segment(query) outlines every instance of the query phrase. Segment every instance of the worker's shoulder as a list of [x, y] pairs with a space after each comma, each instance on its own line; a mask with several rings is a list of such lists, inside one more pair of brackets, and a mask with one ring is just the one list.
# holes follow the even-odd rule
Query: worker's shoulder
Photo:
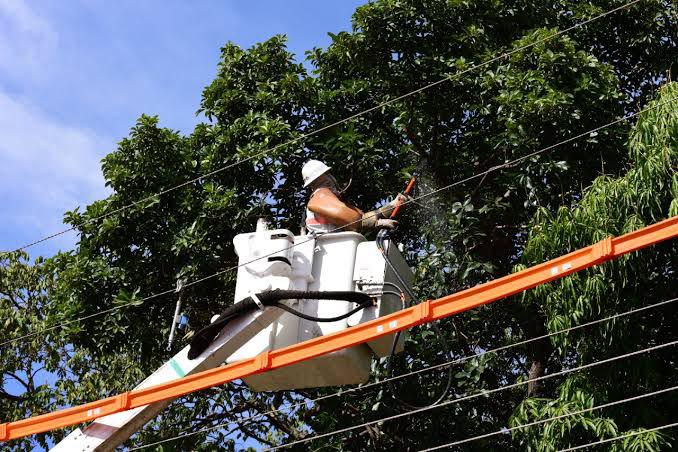
[[330, 197], [337, 198], [337, 196], [333, 190], [327, 187], [322, 187], [317, 189], [312, 193], [311, 198], [315, 198], [315, 197], [319, 198]]

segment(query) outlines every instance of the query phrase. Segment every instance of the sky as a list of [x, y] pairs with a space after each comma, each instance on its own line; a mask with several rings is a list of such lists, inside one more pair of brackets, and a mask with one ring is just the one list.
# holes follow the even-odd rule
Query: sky
[[[301, 60], [308, 49], [327, 46], [331, 40], [326, 33], [350, 29], [350, 14], [365, 0], [207, 1], [194, 2], [171, 0], [128, 1], [76, 0], [61, 2], [54, 0], [0, 0], [0, 201], [0, 250], [10, 250], [65, 228], [62, 222], [64, 212], [106, 196], [107, 192], [100, 169], [100, 159], [113, 150], [141, 114], [159, 115], [161, 126], [189, 133], [199, 120], [196, 116], [202, 90], [215, 76], [221, 46], [229, 40], [245, 48], [279, 33], [287, 35], [289, 48]], [[71, 248], [78, 238], [72, 232], [29, 249], [33, 257]]]
[[[289, 49], [302, 61], [305, 50], [329, 45], [328, 32], [350, 30], [350, 15], [363, 0], [220, 1], [204, 0], [197, 2], [173, 0], [128, 1], [74, 0], [63, 2], [52, 0], [0, 0], [0, 250], [10, 250], [63, 229], [63, 213], [108, 195], [100, 169], [100, 158], [113, 151], [141, 114], [159, 115], [161, 125], [189, 134], [199, 120], [196, 116], [202, 90], [214, 78], [221, 48], [228, 40], [246, 48], [276, 34], [287, 34]], [[77, 237], [71, 232], [29, 249], [31, 256], [48, 255], [74, 247]], [[48, 383], [53, 379], [48, 373], [40, 376]], [[7, 388], [11, 393], [20, 390], [10, 384]]]

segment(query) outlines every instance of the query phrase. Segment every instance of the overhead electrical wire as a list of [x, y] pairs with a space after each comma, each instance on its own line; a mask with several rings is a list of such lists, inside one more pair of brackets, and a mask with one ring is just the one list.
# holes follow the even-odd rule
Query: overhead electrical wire
[[483, 391], [461, 397], [430, 406], [417, 409], [344, 428], [321, 434], [312, 436], [281, 445], [272, 447], [264, 450], [269, 451], [281, 449], [300, 444], [344, 433], [376, 424], [379, 424], [393, 420], [414, 415], [423, 412], [459, 403], [481, 397], [486, 397], [490, 395], [519, 387], [531, 383], [547, 380], [556, 377], [591, 368], [643, 354], [673, 346], [678, 344], [678, 340], [669, 342], [616, 356], [546, 375]]
[[329, 124], [285, 142], [277, 145], [233, 163], [226, 165], [183, 182], [179, 184], [145, 197], [98, 216], [89, 219], [82, 223], [56, 232], [16, 248], [13, 252], [25, 250], [31, 247], [75, 230], [81, 226], [92, 223], [137, 206], [196, 182], [260, 157], [264, 156], [284, 147], [297, 143], [324, 131], [345, 123], [424, 91], [454, 79], [517, 53], [525, 50], [598, 20], [616, 12], [628, 8], [642, 0], [633, 0], [624, 4], [566, 28], [558, 31], [532, 42], [503, 53], [478, 64], [474, 65], [421, 87], [380, 103], [374, 106]]
[[490, 354], [495, 354], [515, 347], [519, 347], [534, 342], [599, 324], [663, 306], [678, 301], [678, 297], [633, 309], [588, 322], [524, 340], [462, 357], [443, 363], [406, 373], [363, 385], [350, 388], [319, 397], [285, 405], [279, 408], [249, 416], [236, 421], [232, 421], [175, 436], [132, 448], [129, 450], [139, 450], [203, 433], [260, 419], [272, 414], [278, 413], [321, 401], [361, 391], [373, 389], [387, 383], [445, 367], [455, 365]]
[[[405, 281], [399, 271], [390, 259], [386, 243], [389, 242], [388, 247], [393, 246], [390, 237], [389, 230], [383, 229], [377, 233], [375, 243], [383, 258], [386, 266], [390, 268], [392, 273], [403, 287], [398, 286], [403, 294], [403, 309], [412, 305], [417, 298], [413, 291]], [[445, 399], [452, 385], [453, 377], [452, 367], [448, 367], [448, 369], [446, 381], [437, 397], [425, 405], [415, 405], [398, 396], [394, 386], [390, 382], [389, 385], [393, 398], [399, 403], [410, 409], [415, 409], [430, 405], [434, 405]], [[394, 369], [394, 364], [397, 347], [401, 337], [401, 331], [398, 331], [393, 337], [390, 352], [386, 362], [387, 376], [389, 378], [393, 377]], [[437, 340], [445, 351], [447, 357], [452, 360], [453, 354], [445, 336], [440, 329], [437, 322], [432, 322], [431, 327], [434, 331]], [[405, 303], [404, 292], [408, 293], [409, 298], [407, 303]], [[391, 217], [395, 216], [395, 210]]]
[[[644, 109], [636, 113], [619, 119], [613, 122], [597, 128], [564, 141], [527, 155], [510, 162], [495, 166], [484, 172], [454, 183], [412, 200], [413, 203], [415, 200], [430, 196], [444, 190], [499, 169], [510, 166], [545, 151], [590, 134], [596, 131], [637, 115], [648, 109]], [[335, 123], [302, 136], [283, 144], [274, 147], [265, 152], [271, 152], [280, 147], [288, 145], [312, 135], [316, 134], [325, 129], [350, 120], [374, 110], [382, 107], [413, 94], [417, 93], [443, 82], [453, 78], [450, 76], [414, 91], [393, 99]], [[88, 220], [88, 222], [95, 221], [119, 211], [132, 207], [155, 197], [162, 195], [198, 180], [208, 177], [229, 168], [233, 167], [250, 160], [261, 155], [257, 155], [249, 157], [242, 161], [231, 164], [176, 186], [124, 207], [108, 213], [100, 217]], [[547, 40], [592, 21], [601, 18], [618, 10], [639, 2], [641, 0], [635, 0], [600, 15], [562, 31], [553, 34], [541, 40], [499, 56], [467, 70], [465, 72], [475, 69], [512, 54], [525, 48], [531, 47], [539, 43]], [[639, 353], [651, 351], [660, 348], [676, 344], [673, 342], [660, 345], [661, 346], [652, 347], [636, 352], [583, 366], [558, 373], [544, 376], [550, 378], [561, 373], [566, 373], [597, 365], [617, 359], [622, 359], [624, 356], [629, 357]], [[108, 310], [60, 323], [56, 328], [67, 324], [101, 315], [119, 309], [125, 306], [120, 306]], [[247, 264], [247, 262], [204, 278], [202, 278], [187, 284], [186, 287], [196, 284]], [[174, 292], [174, 288], [127, 304], [128, 305], [136, 305], [154, 298]], [[607, 406], [654, 395], [660, 392], [665, 392], [678, 388], [674, 387], [658, 392], [616, 402], [598, 407], [594, 407], [588, 410], [597, 409]], [[17, 250], [24, 249], [75, 229], [77, 226], [60, 232], [39, 240], [23, 247]], [[413, 373], [398, 376], [390, 379], [393, 380], [415, 374]], [[1, 346], [27, 336], [0, 343]], [[435, 406], [430, 406], [417, 411], [435, 408]], [[523, 384], [533, 381], [539, 380], [539, 378], [520, 383]], [[464, 399], [457, 399], [449, 402], [459, 402]], [[316, 438], [316, 437], [301, 441], [304, 442], [309, 441]], [[291, 443], [280, 447], [286, 447], [296, 443]], [[453, 76], [457, 76], [465, 73], [463, 71]], [[510, 389], [509, 387], [502, 387], [501, 390]], [[342, 229], [347, 226], [340, 227], [334, 230]], [[267, 257], [268, 256], [262, 256], [255, 260]], [[38, 334], [48, 330], [41, 330]], [[448, 402], [437, 406], [449, 404]], [[278, 449], [277, 447], [269, 450]], [[672, 99], [668, 102], [675, 100], [676, 99]]]
[[[592, 267], [603, 269], [602, 264], [670, 240], [678, 236], [678, 216], [674, 216], [617, 236], [607, 236], [592, 244], [493, 280], [435, 299], [427, 299], [419, 304], [361, 324], [291, 346], [263, 352], [227, 365], [221, 365], [145, 388], [137, 388], [111, 396], [45, 414], [5, 423], [0, 425], [0, 440], [12, 440], [89, 421], [93, 418], [106, 416], [154, 403], [175, 399], [196, 391], [220, 385], [237, 379], [278, 369], [370, 341], [396, 331], [415, 327], [424, 323], [451, 316], [521, 293], [549, 282], [559, 280]], [[156, 409], [162, 409], [164, 403]]]
[[[674, 101], [678, 98], [673, 98], [650, 107], [646, 107], [634, 113], [619, 118], [613, 121], [562, 141], [500, 165], [494, 166], [487, 170], [443, 187], [426, 194], [406, 200], [401, 205], [409, 204], [456, 186], [486, 175], [501, 168], [512, 166], [526, 159], [571, 142], [621, 122], [640, 115], [644, 112]], [[51, 331], [76, 322], [104, 315], [129, 306], [138, 305], [155, 298], [174, 293], [177, 288], [173, 288], [133, 301], [85, 316], [60, 322], [56, 325], [0, 342], [0, 347], [15, 342], [40, 334]], [[249, 264], [310, 241], [309, 240], [296, 243], [291, 246], [259, 257], [250, 261], [237, 265], [185, 284], [184, 288], [192, 286], [214, 278]], [[331, 230], [325, 233], [331, 233], [360, 222], [356, 221], [342, 227]], [[623, 7], [621, 6], [603, 14], [609, 14]], [[600, 16], [581, 23], [583, 25], [604, 15]], [[565, 30], [566, 31], [576, 27], [576, 25]], [[629, 6], [638, 0], [625, 5]], [[37, 241], [30, 246], [41, 242]], [[145, 198], [142, 202], [151, 198]], [[501, 58], [501, 56], [493, 60]]]
[[581, 445], [558, 450], [557, 452], [567, 452], [584, 449], [592, 446], [604, 444], [617, 441], [631, 437], [638, 436], [644, 434], [658, 431], [675, 427], [678, 427], [678, 422], [674, 422], [676, 423], [666, 424], [661, 426], [650, 428], [646, 428], [642, 430], [627, 433], [611, 438], [604, 439], [597, 441]]
[[[401, 205], [406, 205], [431, 196], [504, 168], [513, 166], [525, 160], [553, 149], [598, 132], [619, 123], [638, 116], [645, 112], [678, 100], [678, 96], [644, 108], [637, 112], [626, 115], [615, 120], [527, 154], [499, 165], [494, 166], [486, 170], [416, 197], [405, 200]], [[125, 303], [94, 313], [77, 318], [64, 320], [54, 325], [32, 332], [5, 340], [0, 343], [0, 347], [61, 328], [74, 323], [108, 314], [130, 306], [137, 306], [151, 300], [177, 292], [175, 287], [135, 300]], [[290, 249], [315, 239], [314, 235], [309, 235], [309, 239], [297, 242], [292, 245], [258, 257], [212, 274], [183, 284], [182, 289], [190, 287], [215, 278], [257, 261]], [[335, 232], [358, 223], [362, 220], [358, 220], [343, 226], [335, 228], [326, 232], [318, 233], [317, 236]]]
[[678, 390], [678, 385], [667, 388], [603, 404], [566, 413], [548, 418], [531, 422], [517, 426], [503, 429], [492, 432], [471, 437], [461, 440], [448, 443], [434, 447], [420, 450], [419, 452], [426, 452], [449, 448], [453, 446], [459, 445], [490, 437], [509, 433], [531, 427], [582, 414], [643, 399]]

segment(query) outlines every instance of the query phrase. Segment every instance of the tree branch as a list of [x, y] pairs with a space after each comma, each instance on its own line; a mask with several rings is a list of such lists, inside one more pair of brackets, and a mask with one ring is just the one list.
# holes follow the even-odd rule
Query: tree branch
[[24, 397], [10, 394], [3, 390], [0, 390], [0, 399], [4, 399], [16, 402], [19, 402], [25, 400]]
[[29, 386], [27, 382], [26, 382], [15, 374], [15, 373], [7, 371], [5, 371], [6, 374], [10, 376], [24, 387], [27, 391], [31, 391], [31, 389]]

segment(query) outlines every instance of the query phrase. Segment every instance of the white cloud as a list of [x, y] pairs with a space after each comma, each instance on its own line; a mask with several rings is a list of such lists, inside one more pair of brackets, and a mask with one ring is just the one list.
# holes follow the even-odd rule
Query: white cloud
[[[58, 35], [49, 21], [39, 14], [39, 9], [32, 9], [24, 0], [0, 0], [0, 126], [0, 250], [12, 249], [45, 235], [64, 229], [62, 222], [64, 212], [106, 195], [99, 159], [115, 144], [88, 130], [67, 124], [35, 106], [27, 98], [8, 93], [1, 85], [31, 86], [31, 81], [49, 83], [51, 77], [50, 70], [58, 53]], [[31, 251], [48, 254], [59, 248], [69, 248], [75, 239], [72, 234], [59, 238]]]
[[46, 72], [45, 67], [50, 61], [58, 42], [58, 35], [49, 23], [28, 6], [23, 0], [0, 0], [0, 70], [3, 76], [19, 80], [25, 77], [38, 78], [43, 78]]
[[[19, 245], [16, 240], [31, 240], [63, 228], [61, 221], [64, 212], [107, 195], [100, 169], [100, 158], [111, 149], [112, 143], [87, 130], [68, 126], [52, 119], [37, 109], [0, 91], [0, 200], [0, 215], [4, 231], [22, 231], [21, 237], [0, 237], [0, 249], [11, 249]], [[60, 242], [61, 247], [72, 242], [72, 237], [65, 242]]]

